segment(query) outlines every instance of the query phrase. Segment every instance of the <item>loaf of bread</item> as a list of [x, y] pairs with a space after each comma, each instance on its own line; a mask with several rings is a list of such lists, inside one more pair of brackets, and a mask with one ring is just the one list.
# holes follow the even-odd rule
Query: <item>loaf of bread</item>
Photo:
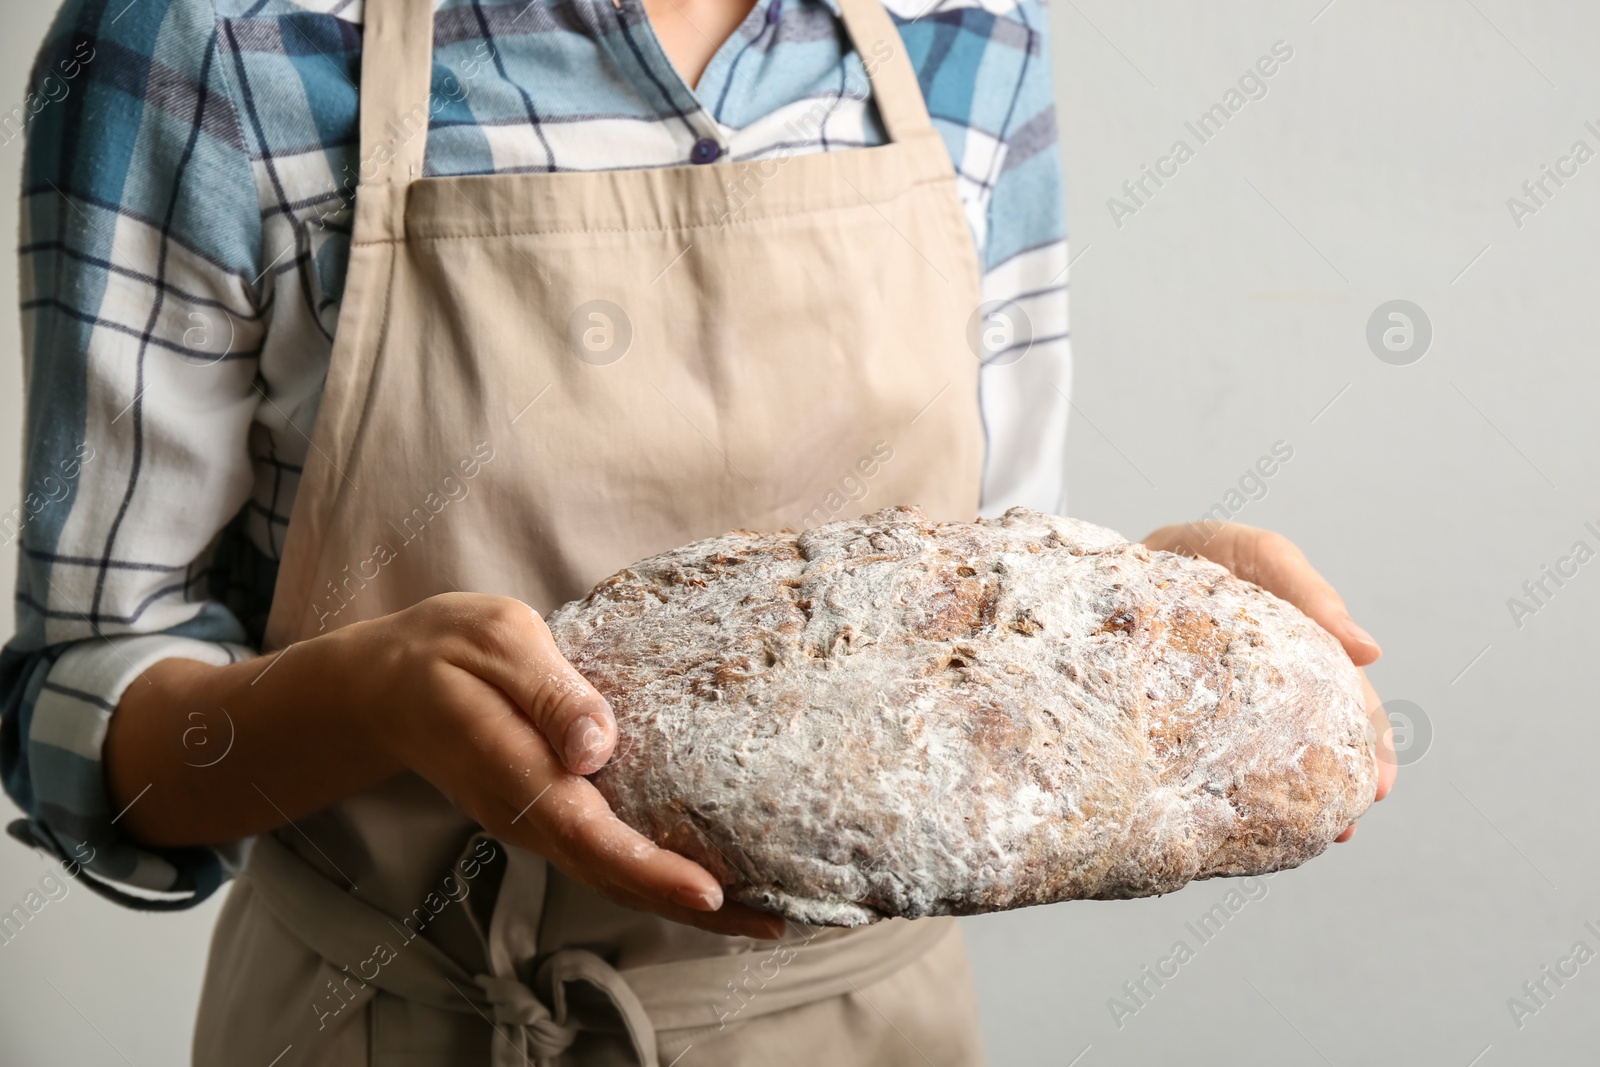
[[1097, 525], [1020, 509], [981, 523], [934, 524], [917, 508], [896, 508], [794, 534], [734, 531], [629, 566], [547, 619], [559, 648], [612, 703], [622, 731], [616, 756], [593, 780], [622, 819], [652, 839], [699, 862], [724, 882], [729, 897], [811, 924], [858, 925], [891, 916], [976, 913], [1071, 899], [1128, 898], [1174, 891], [1193, 879], [1269, 872], [1299, 865], [1322, 851], [1374, 798], [1376, 776], [1359, 675], [1334, 638], [1288, 604], [1208, 562], [1150, 550]]

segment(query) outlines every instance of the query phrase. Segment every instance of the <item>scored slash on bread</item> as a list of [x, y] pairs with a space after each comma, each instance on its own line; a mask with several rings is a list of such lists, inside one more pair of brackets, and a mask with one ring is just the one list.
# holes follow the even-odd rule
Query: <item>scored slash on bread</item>
[[891, 916], [978, 913], [1070, 899], [1128, 898], [1170, 892], [1197, 878], [1259, 874], [1299, 865], [1318, 854], [1372, 802], [1377, 778], [1359, 675], [1334, 638], [1289, 604], [1209, 562], [1151, 550], [1102, 527], [1018, 508], [980, 523], [933, 523], [919, 508], [899, 507], [797, 533], [732, 532], [637, 562], [547, 618], [558, 647], [613, 705], [622, 734], [615, 757], [592, 779], [620, 817], [649, 838], [702, 864], [723, 882], [730, 897], [804, 923], [855, 926]]

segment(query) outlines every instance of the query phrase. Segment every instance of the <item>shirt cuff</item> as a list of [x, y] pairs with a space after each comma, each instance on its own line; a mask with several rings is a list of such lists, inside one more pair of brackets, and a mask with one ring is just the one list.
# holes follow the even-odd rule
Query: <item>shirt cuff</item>
[[[243, 645], [157, 634], [79, 641], [54, 662], [36, 691], [24, 746], [33, 788], [32, 820], [18, 830], [68, 864], [71, 871], [80, 866], [96, 878], [148, 893], [186, 894], [196, 903], [239, 869], [246, 842], [211, 848], [156, 849], [137, 843], [123, 833], [118, 820], [145, 795], [141, 794], [120, 810], [113, 809], [104, 774], [102, 752], [110, 719], [122, 695], [144, 670], [163, 659], [184, 658], [222, 666], [256, 654]], [[221, 721], [193, 724], [173, 738], [174, 752], [197, 767], [221, 760], [232, 740], [232, 726], [222, 713]], [[120, 900], [125, 895], [113, 892], [106, 894]]]

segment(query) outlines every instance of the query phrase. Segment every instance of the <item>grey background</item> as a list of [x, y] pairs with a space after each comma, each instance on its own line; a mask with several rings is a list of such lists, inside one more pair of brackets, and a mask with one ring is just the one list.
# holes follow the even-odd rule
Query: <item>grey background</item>
[[[1580, 538], [1600, 548], [1582, 522], [1600, 520], [1594, 345], [1600, 158], [1589, 163], [1518, 229], [1505, 201], [1580, 138], [1600, 149], [1584, 120], [1600, 121], [1600, 6], [1484, 0], [1211, 3], [1056, 0], [1052, 21], [1074, 255], [1072, 307], [1077, 365], [1069, 483], [1070, 513], [1140, 536], [1161, 523], [1200, 516], [1280, 439], [1295, 453], [1238, 519], [1287, 532], [1334, 583], [1387, 653], [1370, 672], [1384, 697], [1414, 701], [1431, 719], [1435, 741], [1348, 843], [1305, 869], [1276, 876], [1203, 947], [1185, 928], [1223, 898], [1230, 883], [1202, 883], [1158, 901], [1067, 904], [965, 921], [994, 1064], [1570, 1064], [1595, 1062], [1600, 961], [1583, 967], [1519, 1030], [1506, 1001], [1581, 940], [1599, 951], [1600, 863], [1586, 835], [1600, 807], [1592, 785], [1600, 752], [1592, 662], [1600, 562], [1590, 563], [1519, 629], [1505, 603]], [[134, 916], [77, 887], [0, 950], [0, 1059], [7, 1063], [183, 1063], [214, 903], [180, 916]], [[1105, 203], [1185, 132], [1278, 39], [1295, 51], [1255, 100], [1119, 229]], [[1369, 313], [1389, 299], [1413, 300], [1430, 316], [1435, 336], [1425, 358], [1407, 367], [1379, 362], [1364, 341]], [[3, 0], [0, 89], [10, 107], [48, 18], [47, 5]], [[0, 472], [18, 470], [20, 373], [14, 299], [0, 303]], [[1183, 937], [1197, 954], [1118, 1028], [1106, 1002]], [[0, 908], [18, 901], [48, 867], [9, 842], [0, 848]], [[14, 234], [19, 144], [0, 147], [0, 228]], [[0, 291], [15, 294], [15, 262], [2, 255]], [[10, 587], [14, 560], [0, 555], [0, 583]]]

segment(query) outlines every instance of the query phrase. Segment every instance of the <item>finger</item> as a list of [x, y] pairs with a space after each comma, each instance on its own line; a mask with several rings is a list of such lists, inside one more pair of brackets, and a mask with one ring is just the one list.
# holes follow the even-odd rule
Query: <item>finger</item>
[[[528, 714], [562, 758], [567, 770], [576, 775], [591, 774], [605, 765], [613, 754], [618, 736], [618, 727], [609, 703], [564, 657], [548, 639], [537, 647], [534, 657], [539, 679]], [[538, 620], [539, 629], [544, 629], [544, 621]]]
[[[642, 864], [658, 868], [653, 871], [622, 872], [609, 865], [609, 859], [551, 847], [550, 839], [536, 823], [547, 816], [536, 810], [554, 795], [557, 788], [546, 784], [523, 809], [506, 819], [503, 808], [498, 809], [501, 818], [479, 819], [500, 839], [549, 858], [575, 881], [625, 906], [724, 935], [771, 940], [782, 936], [786, 926], [781, 918], [725, 899], [720, 885], [704, 869], [676, 853], [649, 846], [653, 853], [642, 858]], [[641, 883], [649, 887], [645, 892], [638, 891]], [[587, 785], [583, 778], [568, 778]]]
[[1381, 801], [1389, 794], [1397, 778], [1398, 763], [1393, 741], [1393, 731], [1382, 702], [1364, 671], [1361, 671], [1366, 713], [1375, 733], [1375, 753], [1378, 771], [1378, 780], [1375, 800]]
[[568, 775], [553, 783], [547, 795], [528, 813], [551, 838], [549, 856], [584, 884], [602, 886], [660, 903], [708, 913], [725, 905], [722, 884], [702, 866], [677, 853], [661, 848], [618, 818], [596, 788], [585, 778]]
[[1357, 823], [1352, 823], [1337, 837], [1334, 839], [1334, 843], [1343, 843], [1349, 841], [1355, 834], [1357, 827]]
[[564, 772], [545, 737], [531, 725], [504, 690], [463, 668], [446, 696], [453, 703], [472, 712], [465, 718], [470, 728], [453, 733], [448, 744], [436, 745], [439, 763], [428, 776], [458, 806], [505, 841], [551, 859], [575, 880], [627, 905], [719, 933], [765, 939], [781, 937], [787, 927], [782, 918], [725, 900], [721, 885], [709, 871], [685, 857], [660, 848], [616, 818], [604, 798], [587, 779]]
[[701, 910], [714, 910], [722, 904], [722, 885], [704, 868], [682, 856], [659, 848], [616, 818], [602, 796], [586, 778], [566, 773], [545, 739], [502, 691], [463, 669], [458, 686], [446, 691], [446, 699], [469, 710], [447, 740], [435, 746], [437, 762], [425, 772], [453, 803], [502, 839], [552, 859], [585, 884], [605, 879], [643, 896]]
[[761, 940], [773, 940], [783, 937], [787, 930], [787, 924], [781, 916], [756, 909], [735, 901], [729, 901], [716, 911], [706, 912], [684, 908], [637, 896], [611, 887], [590, 887], [617, 903], [637, 910], [650, 912], [671, 920], [723, 935], [749, 937]]
[[1335, 637], [1356, 666], [1365, 666], [1377, 660], [1383, 652], [1375, 639], [1354, 621], [1339, 594], [1316, 570], [1298, 547], [1285, 537], [1245, 526], [1239, 531], [1235, 547], [1235, 573], [1288, 601]]
[[1337, 638], [1355, 665], [1359, 667], [1369, 665], [1379, 659], [1383, 653], [1381, 647], [1371, 635], [1355, 622], [1346, 611], [1334, 621], [1331, 630], [1327, 623], [1317, 620]]
[[470, 663], [462, 664], [507, 693], [560, 756], [564, 768], [574, 774], [589, 774], [601, 768], [611, 758], [618, 736], [617, 722], [607, 700], [560, 654], [543, 619], [527, 605], [505, 598], [493, 598], [478, 628], [480, 641]]
[[659, 847], [617, 818], [593, 784], [582, 778], [570, 776], [550, 790], [551, 810], [539, 813], [547, 828], [558, 837], [556, 863], [579, 881], [621, 903], [716, 932], [769, 939], [781, 936], [785, 927], [782, 918], [725, 899], [722, 887], [707, 870], [685, 857]]
[[1215, 524], [1210, 531], [1202, 531], [1199, 523], [1164, 525], [1142, 538], [1140, 542], [1153, 550], [1170, 552], [1189, 557], [1206, 556], [1206, 547], [1227, 524]]

